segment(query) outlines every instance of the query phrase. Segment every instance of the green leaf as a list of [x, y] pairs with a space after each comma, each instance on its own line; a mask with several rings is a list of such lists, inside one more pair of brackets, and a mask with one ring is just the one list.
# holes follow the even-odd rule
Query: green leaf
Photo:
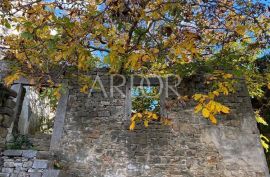
[[55, 49], [56, 46], [55, 41], [51, 40], [48, 42], [48, 47], [50, 50]]
[[32, 34], [28, 32], [23, 32], [22, 34], [21, 32], [21, 37], [27, 39], [33, 39], [33, 34]]
[[11, 28], [11, 26], [9, 22], [7, 21], [9, 20], [5, 20], [4, 26], [9, 29]]

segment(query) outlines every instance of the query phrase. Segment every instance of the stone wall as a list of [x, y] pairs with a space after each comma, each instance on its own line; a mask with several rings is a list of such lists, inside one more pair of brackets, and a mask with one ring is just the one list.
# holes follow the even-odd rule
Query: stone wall
[[53, 169], [51, 161], [47, 160], [42, 160], [38, 158], [43, 157], [44, 157], [44, 153], [43, 155], [42, 152], [38, 152], [33, 150], [7, 150], [3, 152], [3, 153], [0, 160], [1, 165], [1, 169], [0, 176], [3, 177], [56, 177], [60, 176], [60, 170]]
[[0, 151], [4, 149], [6, 145], [6, 139], [8, 132], [8, 128], [11, 126], [13, 119], [14, 110], [13, 110], [16, 105], [16, 104], [13, 100], [14, 97], [16, 97], [16, 93], [13, 91], [5, 87], [0, 83]]
[[7, 63], [3, 60], [1, 60], [1, 52], [0, 54], [0, 82], [2, 82], [5, 76], [9, 71], [7, 65]]
[[[105, 97], [101, 91], [95, 90], [89, 95], [80, 92], [78, 83], [71, 83], [69, 89], [63, 97], [56, 116], [54, 132], [51, 146], [71, 176], [78, 177], [131, 177], [135, 176], [144, 177], [199, 177], [203, 176], [220, 177], [268, 177], [269, 173], [266, 163], [264, 153], [259, 140], [259, 134], [248, 94], [244, 82], [241, 83], [236, 94], [220, 99], [233, 110], [229, 115], [220, 117], [218, 125], [213, 125], [199, 115], [194, 114], [194, 102], [190, 102], [183, 104], [177, 103], [164, 113], [174, 120], [171, 127], [161, 125], [158, 121], [149, 124], [149, 129], [138, 124], [134, 132], [129, 131], [129, 120], [128, 111], [130, 107], [129, 98], [116, 93], [111, 97]], [[178, 88], [182, 95], [191, 95], [197, 91], [205, 91], [204, 81], [200, 78], [196, 77], [182, 82]], [[109, 95], [109, 76], [101, 72], [100, 75], [108, 95]], [[119, 89], [124, 92], [131, 90], [125, 85]], [[172, 101], [176, 96], [171, 94], [166, 102]]]

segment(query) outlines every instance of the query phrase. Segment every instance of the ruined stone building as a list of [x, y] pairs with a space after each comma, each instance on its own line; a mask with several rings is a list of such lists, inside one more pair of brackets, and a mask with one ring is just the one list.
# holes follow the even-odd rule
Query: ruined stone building
[[[138, 86], [142, 79], [132, 80], [127, 76], [125, 84], [121, 84], [123, 78], [115, 78], [113, 82], [117, 87], [112, 88], [111, 77], [105, 68], [92, 72], [93, 77], [99, 76], [99, 81], [103, 83], [105, 90], [93, 89], [87, 94], [80, 92], [80, 87], [76, 81], [69, 81], [68, 86], [60, 98], [56, 112], [53, 131], [50, 141], [46, 141], [50, 147], [40, 150], [35, 147], [31, 150], [6, 150], [2, 149], [1, 170], [0, 176], [43, 176], [98, 177], [203, 177], [230, 177], [234, 176], [241, 177], [268, 177], [269, 173], [260, 139], [249, 96], [244, 81], [240, 79], [237, 92], [219, 100], [231, 108], [232, 112], [227, 115], [219, 116], [218, 125], [213, 125], [199, 114], [194, 114], [194, 102], [179, 103], [172, 88], [176, 89], [182, 95], [190, 95], [199, 91], [203, 92], [207, 89], [202, 78], [198, 76], [183, 80], [176, 88], [173, 82], [168, 81], [168, 86], [163, 89], [160, 95], [160, 105], [161, 113], [173, 120], [172, 126], [165, 126], [157, 121], [150, 122], [148, 129], [138, 123], [134, 131], [129, 131], [130, 117], [132, 108], [131, 99], [131, 88]], [[5, 142], [5, 127], [1, 118], [1, 147]], [[158, 87], [160, 83], [158, 79], [152, 78], [150, 85]], [[165, 106], [169, 102], [174, 103], [169, 107]], [[1, 117], [6, 117], [1, 111]], [[165, 89], [169, 94], [165, 96]], [[23, 130], [26, 135], [28, 130]]]

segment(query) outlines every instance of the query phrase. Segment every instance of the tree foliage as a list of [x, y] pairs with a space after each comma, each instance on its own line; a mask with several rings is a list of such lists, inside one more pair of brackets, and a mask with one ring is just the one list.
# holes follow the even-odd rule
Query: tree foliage
[[104, 0], [70, 1], [65, 2], [57, 1], [32, 1], [25, 3], [3, 0], [1, 7], [1, 23], [3, 28], [14, 30], [11, 34], [4, 36], [2, 49], [6, 51], [6, 58], [12, 62], [12, 74], [6, 78], [6, 83], [10, 84], [21, 76], [26, 77], [34, 83], [52, 86], [60, 84], [64, 78], [79, 77], [83, 90], [88, 88], [87, 84], [91, 83], [86, 73], [97, 66], [110, 66], [110, 73], [154, 75], [178, 74], [183, 77], [187, 77], [195, 73], [202, 68], [209, 74], [209, 81], [214, 87], [208, 94], [196, 93], [193, 98], [198, 102], [195, 112], [201, 112], [204, 117], [216, 123], [215, 115], [219, 113], [229, 113], [230, 109], [215, 100], [220, 94], [227, 95], [234, 90], [232, 80], [233, 76], [242, 76], [246, 78], [251, 96], [264, 94], [262, 88], [268, 85], [270, 78], [269, 72], [261, 73], [256, 65], [258, 53], [269, 47], [270, 24], [269, 7], [261, 1], [237, 0], [181, 0], [177, 1], [165, 0]]

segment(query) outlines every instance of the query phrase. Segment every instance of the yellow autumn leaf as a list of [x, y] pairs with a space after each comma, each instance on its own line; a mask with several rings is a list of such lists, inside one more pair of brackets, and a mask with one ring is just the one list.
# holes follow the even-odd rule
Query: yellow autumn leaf
[[53, 95], [58, 99], [60, 99], [61, 95], [60, 90], [58, 87], [54, 92]]
[[148, 124], [148, 120], [144, 120], [144, 126], [146, 127], [150, 126]]
[[155, 48], [154, 47], [151, 51], [155, 54], [159, 53], [159, 49]]
[[269, 124], [260, 116], [257, 117], [256, 115], [256, 120], [257, 122], [267, 126]]
[[150, 60], [151, 59], [149, 55], [145, 55], [142, 57], [142, 61], [146, 62]]
[[135, 125], [136, 125], [135, 121], [131, 121], [130, 127], [129, 128], [130, 130], [134, 130], [135, 129]]
[[243, 35], [244, 35], [247, 29], [247, 26], [241, 25], [239, 26], [237, 26], [235, 30], [238, 34]]
[[196, 94], [193, 96], [194, 100], [198, 101], [202, 96], [202, 94]]
[[217, 91], [213, 91], [213, 93], [215, 96], [219, 96], [219, 92]]
[[135, 114], [131, 117], [131, 121], [135, 121], [136, 117], [137, 119], [137, 114]]
[[268, 126], [268, 124], [263, 117], [260, 116], [259, 111], [256, 111], [255, 113], [255, 117], [257, 122], [262, 124]]
[[133, 53], [128, 57], [128, 61], [125, 65], [126, 68], [130, 67], [136, 70], [140, 68], [140, 63], [138, 62], [139, 58], [140, 60], [141, 54], [137, 53]]
[[216, 102], [212, 101], [210, 101], [207, 106], [208, 110], [213, 111], [215, 110], [218, 105]]
[[62, 54], [61, 53], [57, 54], [54, 58], [56, 62], [57, 60], [57, 62], [61, 60], [62, 58]]
[[224, 106], [221, 107], [221, 112], [228, 114], [230, 111], [230, 109], [228, 107]]
[[228, 89], [224, 87], [223, 89], [223, 93], [224, 95], [228, 95], [229, 93]]
[[10, 86], [12, 83], [20, 78], [20, 74], [21, 73], [17, 72], [13, 74], [8, 76], [4, 79], [5, 84], [8, 86]]
[[137, 116], [140, 118], [142, 118], [142, 114], [141, 113], [137, 113]]
[[265, 136], [261, 134], [260, 136], [261, 142], [261, 143], [263, 147], [266, 151], [267, 153], [269, 150], [269, 146], [268, 142], [269, 144], [269, 139]]
[[208, 109], [204, 108], [203, 107], [202, 113], [203, 117], [208, 118], [210, 115], [210, 113]]
[[215, 97], [215, 96], [211, 91], [208, 95], [209, 99], [213, 100]]
[[158, 118], [157, 114], [153, 114], [152, 118], [155, 120], [159, 119]]
[[163, 121], [163, 124], [166, 125], [171, 125], [172, 124], [172, 120], [167, 118], [166, 117]]
[[233, 75], [231, 74], [227, 74], [223, 75], [224, 80], [225, 79], [229, 79], [233, 77]]
[[198, 104], [195, 108], [195, 113], [197, 113], [202, 110], [203, 107], [202, 104]]
[[266, 151], [267, 153], [269, 150], [269, 146], [265, 141], [261, 139], [261, 143], [263, 147]]
[[268, 83], [267, 86], [270, 91], [270, 83]]
[[80, 92], [87, 94], [88, 92], [88, 88], [90, 88], [86, 85], [84, 85], [81, 89], [80, 87]]
[[261, 134], [260, 137], [260, 138], [266, 140], [264, 141], [269, 142], [270, 140], [265, 136]]
[[215, 115], [210, 114], [209, 117], [210, 121], [214, 124], [217, 124], [217, 119], [213, 116]]

